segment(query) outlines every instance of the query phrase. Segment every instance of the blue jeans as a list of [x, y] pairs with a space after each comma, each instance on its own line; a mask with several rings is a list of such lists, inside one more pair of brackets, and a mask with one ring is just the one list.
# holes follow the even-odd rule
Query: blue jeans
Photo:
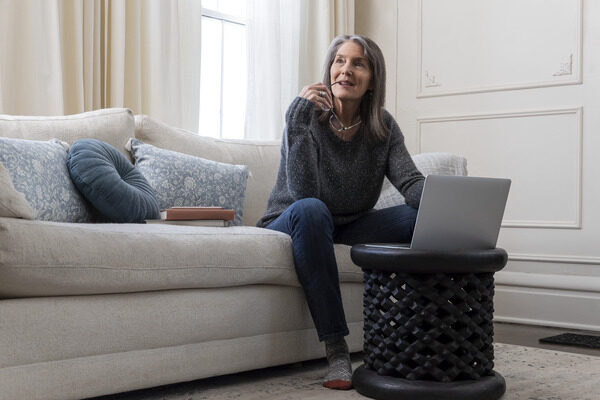
[[361, 243], [409, 243], [412, 237], [417, 210], [406, 205], [402, 205], [373, 211], [346, 225], [334, 226], [332, 215], [325, 204], [321, 200], [314, 198], [305, 198], [295, 202], [278, 217], [266, 226], [266, 228], [290, 234], [292, 241], [293, 254], [297, 275], [304, 292], [320, 341], [339, 339], [349, 334], [346, 322], [341, 297], [337, 265], [334, 253], [334, 242], [349, 245]]

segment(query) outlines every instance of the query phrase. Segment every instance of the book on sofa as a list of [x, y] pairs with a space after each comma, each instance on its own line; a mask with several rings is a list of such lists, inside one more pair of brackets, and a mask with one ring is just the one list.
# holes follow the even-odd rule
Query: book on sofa
[[146, 220], [146, 223], [151, 224], [193, 225], [198, 226], [210, 226], [223, 227], [230, 226], [232, 221], [234, 220], [235, 212], [233, 209], [226, 209], [222, 207], [171, 207], [160, 212], [160, 219], [156, 219]]
[[233, 209], [226, 209], [222, 207], [172, 207], [168, 209], [161, 210], [160, 214], [161, 220], [169, 221], [190, 220], [218, 220], [231, 221], [234, 219], [235, 213]]
[[225, 227], [230, 226], [230, 221], [218, 219], [211, 219], [189, 220], [172, 220], [154, 219], [144, 221], [148, 224], [159, 224], [176, 225], [199, 226]]

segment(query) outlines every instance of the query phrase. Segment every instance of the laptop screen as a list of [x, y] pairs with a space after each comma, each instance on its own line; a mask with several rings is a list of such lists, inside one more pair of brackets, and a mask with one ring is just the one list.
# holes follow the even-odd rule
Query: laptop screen
[[495, 249], [511, 183], [509, 179], [458, 176], [448, 176], [430, 175], [426, 177], [411, 245], [412, 249], [447, 251], [471, 249]]

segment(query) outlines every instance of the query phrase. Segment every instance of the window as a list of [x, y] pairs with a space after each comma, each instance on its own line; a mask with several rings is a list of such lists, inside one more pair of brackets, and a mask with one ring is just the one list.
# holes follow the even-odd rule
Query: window
[[246, 0], [202, 0], [202, 35], [199, 131], [202, 135], [225, 138], [243, 138], [245, 121], [247, 80], [246, 33]]

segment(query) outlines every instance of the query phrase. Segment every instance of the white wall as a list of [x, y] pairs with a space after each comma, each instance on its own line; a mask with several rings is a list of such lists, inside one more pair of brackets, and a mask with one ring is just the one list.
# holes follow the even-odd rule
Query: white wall
[[396, 116], [411, 152], [448, 151], [467, 156], [470, 175], [508, 177], [513, 181], [498, 245], [509, 252], [509, 264], [496, 277], [496, 320], [596, 330], [600, 330], [600, 216], [600, 165], [595, 159], [600, 147], [600, 2], [591, 0], [397, 0], [356, 0], [356, 31], [377, 41], [384, 52], [388, 69], [388, 109]]

